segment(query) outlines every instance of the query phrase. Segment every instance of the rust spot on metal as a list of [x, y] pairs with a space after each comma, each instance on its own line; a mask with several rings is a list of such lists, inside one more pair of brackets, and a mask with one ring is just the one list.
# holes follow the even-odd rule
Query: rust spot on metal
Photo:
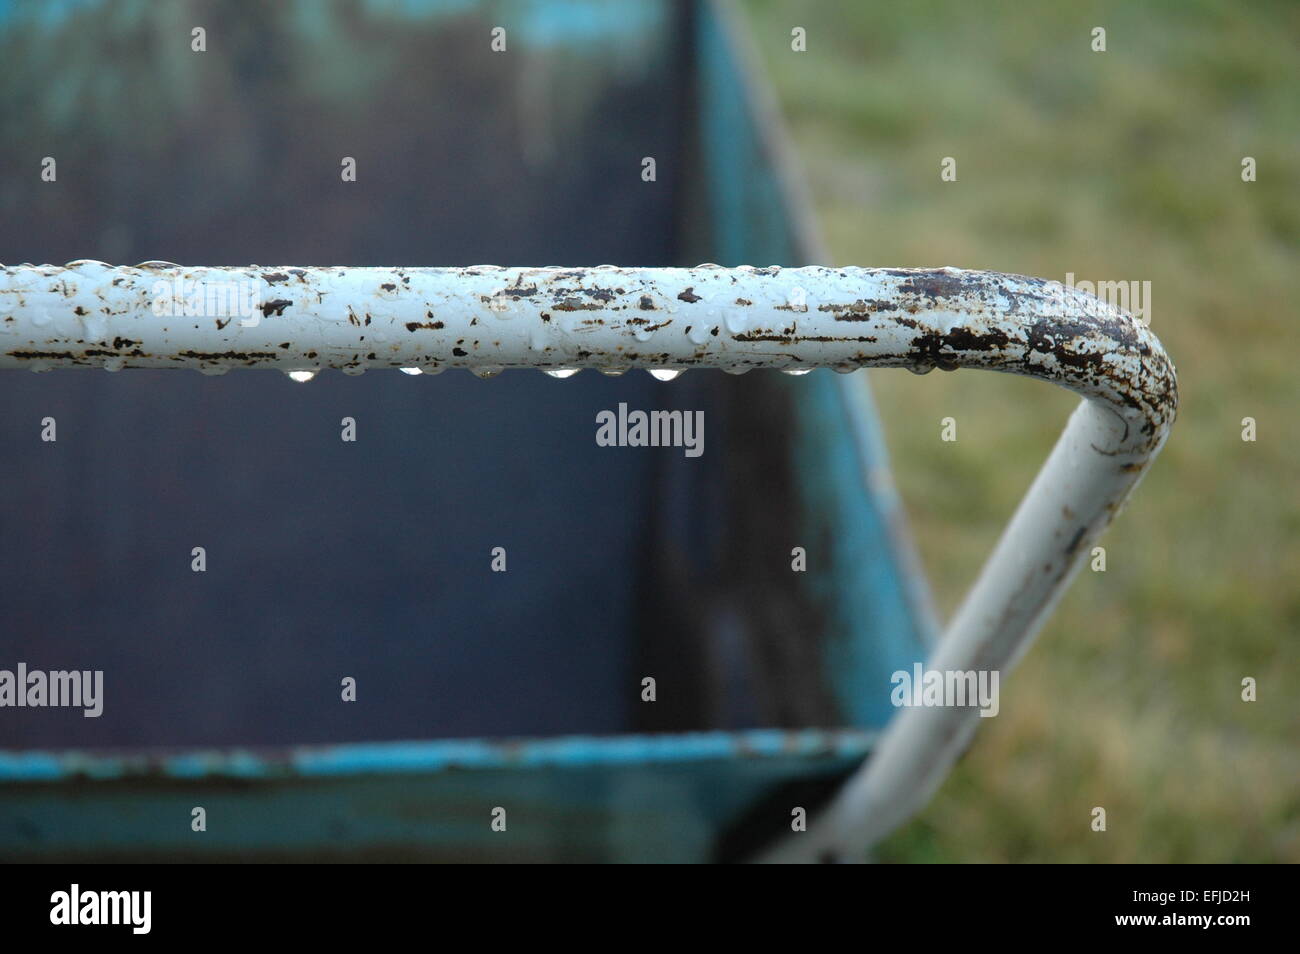
[[687, 288], [682, 292], [677, 295], [677, 299], [689, 303], [695, 303], [702, 300], [701, 296], [694, 294], [694, 285]]
[[672, 319], [667, 319], [663, 321], [652, 323], [649, 319], [637, 317], [627, 319], [627, 324], [638, 328], [643, 331], [653, 332], [672, 324]]
[[839, 342], [875, 343], [877, 339], [871, 336], [846, 337], [838, 336], [817, 336], [811, 335], [803, 336], [750, 332], [733, 334], [732, 338], [737, 341], [752, 342], [768, 341], [791, 345], [801, 342], [831, 343]]
[[278, 299], [265, 303], [260, 307], [264, 317], [268, 317], [273, 313], [278, 316], [282, 316], [286, 308], [292, 305], [292, 301], [283, 299]]
[[240, 352], [231, 350], [222, 352], [203, 352], [189, 350], [177, 352], [179, 357], [201, 361], [222, 361], [227, 360], [254, 361], [268, 359], [275, 359], [279, 356], [274, 352]]
[[119, 350], [97, 349], [87, 349], [82, 353], [86, 357], [121, 357], [125, 356], [138, 357], [144, 356], [144, 352], [137, 348], [125, 353]]
[[915, 271], [899, 270], [890, 273], [906, 276], [906, 280], [898, 286], [900, 291], [917, 295], [926, 298], [932, 303], [936, 303], [940, 300], [961, 296], [970, 293], [970, 285], [968, 279], [961, 273], [955, 273], [936, 269]]
[[945, 337], [946, 345], [953, 350], [967, 352], [973, 352], [999, 350], [1005, 349], [1011, 343], [1008, 335], [1000, 329], [993, 329], [982, 332], [963, 327], [959, 327], [951, 330]]
[[562, 300], [553, 305], [554, 310], [568, 312], [587, 310], [601, 310], [602, 305], [583, 302], [576, 298], [570, 297]]
[[865, 320], [864, 317], [878, 312], [892, 309], [897, 307], [897, 303], [884, 300], [873, 299], [871, 300], [857, 299], [850, 303], [827, 303], [818, 306], [818, 311], [835, 314], [839, 320], [849, 321], [860, 320]]

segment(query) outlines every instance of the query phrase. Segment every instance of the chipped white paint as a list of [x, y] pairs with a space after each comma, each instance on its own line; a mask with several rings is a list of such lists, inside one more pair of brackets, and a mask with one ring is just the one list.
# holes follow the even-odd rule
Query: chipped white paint
[[[561, 378], [585, 367], [615, 373], [634, 367], [666, 372], [701, 366], [735, 372], [768, 367], [798, 374], [812, 368], [906, 367], [912, 370], [982, 368], [1037, 377], [1062, 385], [1084, 399], [930, 660], [930, 670], [1007, 670], [1022, 656], [1096, 539], [1117, 511], [1167, 437], [1178, 403], [1173, 367], [1152, 332], [1132, 317], [1076, 289], [1034, 278], [953, 269], [763, 268], [628, 269], [618, 268], [185, 268], [155, 262], [132, 268], [82, 262], [65, 267], [21, 266], [0, 269], [0, 367], [189, 367], [215, 374], [236, 367], [278, 368], [301, 380], [319, 369], [420, 368], [429, 373], [460, 366], [487, 377], [504, 368], [535, 367]], [[807, 831], [788, 837], [766, 856], [771, 860], [804, 860], [860, 853], [922, 806], [964, 748], [979, 719], [976, 708], [908, 708], [894, 717], [872, 757]], [[161, 284], [252, 283], [260, 308], [250, 321], [215, 315], [159, 315], [151, 305]]]

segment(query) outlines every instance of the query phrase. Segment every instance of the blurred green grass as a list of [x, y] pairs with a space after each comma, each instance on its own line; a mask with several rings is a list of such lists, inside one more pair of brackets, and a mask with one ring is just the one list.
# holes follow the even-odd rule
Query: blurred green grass
[[[1107, 572], [1084, 572], [1003, 691], [1002, 707], [922, 815], [880, 846], [881, 861], [1300, 862], [1300, 668], [1295, 647], [1300, 630], [1300, 326], [1294, 301], [1300, 227], [1300, 6], [1285, 3], [1187, 2], [1045, 4], [971, 2], [844, 3], [756, 0], [742, 5], [810, 185], [821, 225], [838, 263], [983, 268], [1059, 279], [1151, 281], [1151, 323], [1179, 367], [1181, 413], [1164, 453], [1106, 537]], [[912, 375], [872, 371], [902, 495], [941, 610], [951, 613], [1062, 427], [1075, 398], [1030, 380], [971, 373]], [[958, 442], [940, 442], [939, 420], [957, 418]], [[1108, 832], [1090, 831], [1092, 806], [1107, 808]], [[789, 49], [793, 26], [807, 29], [807, 53]], [[940, 181], [940, 160], [957, 158], [957, 182]], [[1243, 156], [1258, 160], [1258, 182], [1241, 181]], [[1241, 702], [1241, 680], [1258, 680], [1258, 702]], [[1107, 28], [1107, 53], [1090, 50], [1094, 26]], [[1241, 419], [1258, 421], [1258, 442], [1241, 441]]]

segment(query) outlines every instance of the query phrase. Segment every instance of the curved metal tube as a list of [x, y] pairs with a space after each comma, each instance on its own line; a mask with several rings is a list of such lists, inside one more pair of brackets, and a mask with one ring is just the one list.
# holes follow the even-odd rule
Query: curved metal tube
[[[1167, 437], [1178, 406], [1174, 369], [1155, 336], [1131, 316], [1073, 288], [1035, 278], [957, 269], [765, 268], [315, 268], [185, 268], [158, 262], [118, 269], [92, 261], [62, 266], [22, 266], [0, 269], [0, 367], [190, 367], [217, 374], [233, 367], [270, 367], [284, 370], [466, 367], [482, 373], [509, 367], [628, 369], [710, 367], [736, 372], [753, 368], [854, 370], [860, 367], [982, 368], [1042, 378], [1072, 390], [1084, 398], [927, 665], [931, 670], [1007, 670], [1022, 656], [1095, 540], [1115, 515]], [[904, 708], [889, 724], [875, 753], [809, 828], [774, 847], [766, 860], [806, 860], [861, 852], [923, 805], [964, 748], [978, 721], [975, 707]]]

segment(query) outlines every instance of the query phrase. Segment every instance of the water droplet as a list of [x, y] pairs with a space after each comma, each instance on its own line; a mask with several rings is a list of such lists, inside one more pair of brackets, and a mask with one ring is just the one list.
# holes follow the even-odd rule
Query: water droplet
[[423, 374], [427, 376], [441, 374], [445, 369], [445, 367], [440, 365], [427, 365], [422, 368]]
[[545, 369], [545, 373], [553, 378], [562, 379], [568, 378], [577, 373], [581, 369], [567, 368], [554, 368], [552, 369]]
[[855, 372], [859, 366], [855, 364], [843, 364], [834, 366], [833, 370], [837, 373], [844, 374], [849, 374]]
[[200, 373], [206, 376], [218, 376], [226, 374], [230, 370], [229, 367], [217, 365], [218, 366], [204, 366], [199, 369]]
[[319, 373], [314, 370], [300, 370], [296, 371], [291, 371], [287, 372], [288, 377], [292, 380], [299, 383], [305, 383], [310, 381]]
[[711, 336], [713, 326], [705, 322], [699, 322], [691, 326], [688, 336], [692, 342], [697, 345], [701, 345], [707, 342]]
[[613, 368], [604, 368], [600, 369], [601, 373], [606, 376], [617, 377], [622, 375], [629, 369], [625, 367], [615, 367]]
[[649, 372], [651, 376], [660, 381], [671, 381], [679, 376], [683, 372], [678, 369], [650, 369]]
[[481, 379], [488, 379], [493, 378], [499, 375], [503, 369], [499, 367], [478, 367], [470, 369], [471, 373]]
[[751, 368], [747, 367], [732, 367], [724, 368], [725, 373], [736, 375], [740, 375], [748, 372]]
[[736, 334], [744, 332], [748, 326], [749, 315], [746, 309], [742, 306], [738, 306], [733, 309], [728, 310], [725, 315], [725, 322], [728, 332], [732, 334]]
[[929, 373], [934, 369], [934, 365], [910, 365], [906, 368], [912, 373], [918, 375], [924, 375]]
[[34, 373], [46, 373], [54, 369], [51, 366], [43, 362], [36, 362], [29, 365], [29, 370]]
[[786, 369], [782, 369], [782, 372], [788, 375], [795, 376], [800, 376], [805, 375], [811, 372], [814, 368], [788, 368]]
[[343, 374], [350, 376], [359, 376], [365, 373], [365, 367], [361, 366], [356, 366], [354, 367], [347, 367], [342, 369]]
[[417, 367], [404, 367], [399, 370], [406, 375], [419, 375], [423, 373], [422, 369]]
[[122, 370], [125, 365], [125, 359], [120, 357], [111, 357], [106, 360], [103, 366], [106, 371], [115, 372]]
[[85, 338], [89, 341], [107, 341], [107, 321], [101, 314], [93, 313], [81, 317], [85, 330]]

